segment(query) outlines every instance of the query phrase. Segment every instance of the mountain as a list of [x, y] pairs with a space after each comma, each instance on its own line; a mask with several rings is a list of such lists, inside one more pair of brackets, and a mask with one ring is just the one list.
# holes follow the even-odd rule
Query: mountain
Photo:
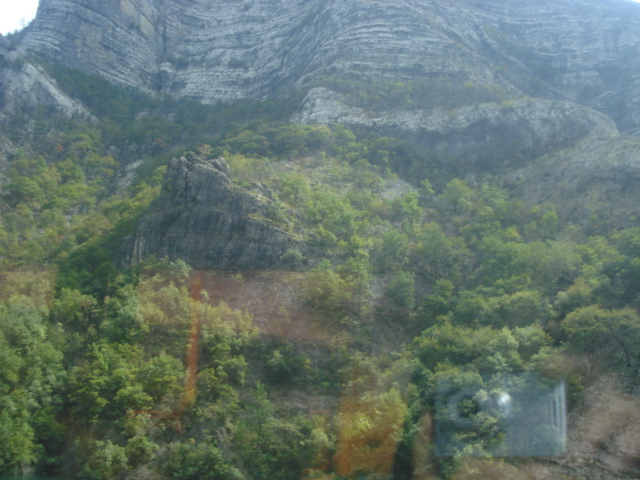
[[103, 76], [114, 82], [209, 103], [242, 98], [261, 98], [311, 86], [328, 77], [368, 82], [425, 80], [495, 87], [528, 96], [578, 102], [613, 117], [621, 131], [632, 132], [640, 126], [640, 99], [637, 94], [640, 75], [637, 63], [640, 8], [625, 0], [485, 1], [463, 0], [402, 0], [382, 1], [340, 0], [282, 1], [132, 0], [117, 2], [42, 0], [36, 19], [22, 35], [20, 45], [44, 58]]
[[42, 0], [36, 19], [22, 35], [21, 44], [44, 58], [106, 77], [113, 81], [146, 90], [190, 98], [207, 103], [243, 98], [261, 98], [311, 86], [328, 77], [370, 82], [424, 80], [497, 87], [531, 97], [576, 101], [611, 116], [623, 132], [632, 131], [640, 126], [640, 99], [637, 94], [640, 75], [637, 64], [640, 12], [638, 6], [624, 0], [486, 1], [464, 0], [395, 0], [387, 1], [339, 0], [284, 1], [132, 0], [117, 2]]
[[[619, 479], [639, 476], [640, 296], [640, 4], [623, 0], [41, 0], [36, 18], [24, 31], [0, 38], [0, 433], [0, 473], [39, 473], [99, 480], [158, 479], [440, 478]], [[505, 453], [556, 452], [566, 444], [563, 456], [515, 459], [499, 457]]]
[[[337, 122], [411, 140], [444, 163], [471, 176], [487, 170], [517, 179], [514, 169], [532, 170], [530, 160], [544, 156], [551, 163], [562, 161], [567, 169], [584, 157], [565, 154], [574, 142], [595, 133], [608, 144], [603, 154], [616, 149], [620, 133], [633, 136], [640, 131], [640, 66], [637, 61], [640, 44], [640, 6], [625, 0], [484, 1], [462, 0], [409, 1], [320, 0], [206, 1], [137, 0], [114, 2], [42, 0], [36, 19], [14, 40], [13, 51], [5, 51], [4, 110], [12, 111], [18, 102], [52, 104], [67, 114], [84, 110], [53, 88], [45, 73], [28, 64], [11, 71], [10, 60], [26, 54], [81, 70], [151, 94], [165, 94], [211, 104], [235, 100], [273, 98], [295, 91], [306, 92], [293, 121], [326, 124]], [[542, 182], [535, 195], [526, 194], [533, 204], [552, 199], [568, 207], [559, 213], [575, 221], [584, 221], [584, 214], [575, 215], [584, 199], [572, 187], [560, 200], [555, 183]], [[617, 188], [618, 178], [633, 179], [639, 174], [635, 156], [625, 159], [625, 174], [611, 174], [598, 198], [605, 199]], [[614, 224], [619, 227], [628, 225], [632, 212], [624, 207]], [[602, 162], [618, 169], [619, 160], [596, 159], [587, 163]], [[580, 168], [581, 175], [602, 178], [602, 174]]]

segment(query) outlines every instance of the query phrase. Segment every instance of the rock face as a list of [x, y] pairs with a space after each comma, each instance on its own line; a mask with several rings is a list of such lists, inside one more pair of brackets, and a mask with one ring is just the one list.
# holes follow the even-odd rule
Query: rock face
[[19, 54], [4, 37], [0, 35], [0, 185], [3, 180], [2, 174], [8, 158], [12, 157], [17, 149], [8, 138], [13, 137], [21, 137], [28, 136], [30, 128], [28, 120], [30, 114], [44, 107], [50, 112], [70, 116], [90, 117], [90, 114], [84, 106], [66, 95], [59, 89], [54, 80], [49, 77], [42, 67], [26, 61]]
[[184, 157], [172, 160], [167, 170], [160, 195], [140, 221], [131, 236], [126, 238], [120, 249], [119, 261], [121, 265], [136, 264], [153, 255], [159, 258], [166, 257], [171, 260], [183, 260], [195, 268], [238, 270], [259, 270], [282, 266], [289, 266], [282, 256], [291, 248], [302, 248], [289, 234], [268, 221], [268, 201], [237, 190], [228, 177], [229, 167], [223, 159], [204, 161], [191, 152]]
[[436, 108], [425, 110], [393, 110], [373, 113], [347, 104], [345, 97], [325, 88], [315, 88], [310, 91], [304, 101], [304, 108], [293, 118], [297, 122], [327, 124], [340, 123], [360, 127], [366, 127], [387, 135], [407, 137], [435, 155], [442, 157], [463, 159], [466, 171], [493, 171], [497, 165], [504, 170], [506, 160], [513, 162], [530, 159], [568, 145], [589, 134], [618, 135], [615, 123], [608, 117], [591, 109], [572, 102], [542, 100], [529, 98], [505, 102], [470, 105], [452, 109]]
[[28, 111], [39, 105], [45, 105], [49, 108], [68, 116], [89, 116], [89, 112], [79, 103], [61, 92], [53, 80], [39, 67], [20, 58], [18, 52], [8, 50], [0, 38], [0, 122], [5, 121], [18, 111]]
[[143, 89], [192, 98], [207, 103], [240, 98], [259, 98], [313, 85], [320, 79], [329, 77], [372, 82], [422, 80], [495, 86], [524, 95], [581, 103], [611, 116], [622, 131], [635, 133], [640, 126], [640, 69], [636, 66], [640, 45], [640, 5], [622, 0], [118, 0], [41, 0], [37, 18], [22, 34], [19, 48], [30, 50], [46, 58]]

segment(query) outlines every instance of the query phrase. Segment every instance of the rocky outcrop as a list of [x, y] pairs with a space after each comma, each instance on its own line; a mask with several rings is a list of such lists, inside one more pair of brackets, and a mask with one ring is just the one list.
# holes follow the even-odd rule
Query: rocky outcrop
[[69, 116], [79, 115], [88, 117], [89, 113], [81, 104], [63, 93], [56, 84], [41, 67], [23, 60], [16, 51], [8, 51], [0, 41], [0, 122], [5, 121], [19, 111], [29, 112], [40, 106], [45, 106], [54, 112]]
[[78, 116], [90, 118], [90, 114], [84, 106], [61, 91], [54, 80], [47, 74], [41, 66], [24, 60], [19, 53], [9, 43], [6, 38], [0, 35], [0, 185], [3, 181], [3, 171], [7, 161], [14, 155], [17, 149], [12, 142], [21, 142], [28, 138], [33, 139], [34, 122], [32, 114], [45, 112], [55, 115]]
[[131, 236], [127, 237], [120, 248], [119, 261], [121, 265], [136, 264], [151, 256], [173, 260], [182, 260], [197, 269], [258, 270], [284, 266], [290, 267], [283, 255], [291, 248], [302, 248], [291, 235], [268, 220], [269, 199], [241, 191], [234, 186], [228, 176], [229, 168], [224, 159], [202, 160], [191, 152], [184, 157], [172, 160], [168, 167], [160, 195], [140, 221]]
[[487, 85], [530, 96], [571, 101], [587, 105], [612, 117], [622, 131], [635, 132], [640, 126], [640, 72], [636, 66], [640, 43], [640, 5], [624, 0], [234, 0], [123, 0], [106, 2], [94, 0], [41, 0], [37, 17], [22, 35], [20, 49], [32, 50], [45, 58], [101, 75], [115, 82], [210, 103], [241, 98], [259, 98], [313, 85], [321, 78], [331, 77], [372, 82], [420, 80]]

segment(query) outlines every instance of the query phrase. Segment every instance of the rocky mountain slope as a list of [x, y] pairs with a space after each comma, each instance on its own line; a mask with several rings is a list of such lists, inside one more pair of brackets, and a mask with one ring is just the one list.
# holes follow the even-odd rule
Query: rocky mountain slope
[[371, 82], [423, 80], [490, 85], [526, 95], [579, 102], [611, 116], [622, 131], [633, 131], [640, 126], [640, 97], [637, 93], [640, 74], [638, 60], [640, 29], [640, 7], [625, 0], [557, 0], [553, 1], [455, 0], [403, 0], [381, 1], [345, 0], [245, 0], [241, 1], [181, 0], [124, 0], [117, 2], [99, 2], [91, 0], [42, 0], [37, 17], [20, 38], [21, 48], [34, 52], [47, 60], [59, 62], [138, 88], [192, 98], [207, 103], [242, 98], [259, 98], [310, 86], [326, 76]]
[[[44, 103], [66, 114], [89, 114], [86, 109], [55, 89], [55, 83], [29, 57], [77, 68], [153, 94], [162, 93], [209, 103], [280, 96], [295, 90], [306, 91], [293, 122], [329, 124], [336, 122], [410, 140], [438, 160], [470, 176], [488, 171], [514, 179], [525, 171], [534, 178], [547, 178], [543, 164], [531, 161], [544, 156], [570, 170], [575, 162], [619, 164], [611, 152], [618, 151], [618, 131], [631, 136], [640, 131], [640, 56], [640, 6], [625, 0], [484, 1], [466, 0], [321, 1], [277, 0], [212, 1], [124, 0], [117, 2], [42, 0], [35, 21], [16, 38], [1, 44], [3, 116], [37, 103]], [[541, 182], [527, 195], [532, 205], [546, 199], [585, 205], [583, 193], [567, 185], [559, 195], [556, 182]], [[594, 159], [592, 150], [570, 149], [575, 142], [593, 135], [608, 137], [610, 144]], [[633, 213], [632, 202], [621, 202], [620, 223], [627, 226]], [[614, 186], [612, 192], [621, 189], [619, 179], [600, 174], [592, 189], [598, 190], [601, 181]], [[637, 176], [635, 161], [626, 164], [625, 184]], [[582, 167], [583, 184], [590, 182], [589, 172]], [[584, 211], [568, 206], [567, 212]]]
[[[387, 465], [374, 478], [386, 478], [396, 449], [396, 478], [428, 477], [415, 457], [432, 441], [426, 423], [439, 391], [436, 377], [486, 371], [501, 373], [542, 369], [568, 382], [571, 396], [570, 447], [564, 458], [487, 465], [486, 478], [627, 478], [637, 474], [638, 456], [637, 397], [620, 391], [637, 389], [640, 353], [638, 247], [640, 227], [640, 5], [622, 0], [41, 0], [37, 18], [23, 31], [0, 40], [0, 263], [19, 270], [40, 263], [22, 282], [33, 285], [41, 266], [51, 265], [58, 276], [39, 307], [70, 367], [63, 390], [72, 396], [50, 412], [51, 426], [36, 416], [40, 444], [55, 446], [43, 456], [84, 478], [193, 478], [192, 466], [215, 472], [191, 454], [193, 450], [215, 466], [235, 466], [217, 478], [302, 478], [337, 474], [345, 478], [379, 468], [365, 457], [349, 466], [353, 443]], [[0, 341], [13, 341], [19, 360], [21, 335], [3, 334], [27, 319], [18, 300], [29, 303], [36, 295], [16, 295], [0, 270], [0, 307], [14, 319], [0, 323]], [[186, 331], [192, 380], [200, 375], [203, 394], [183, 388]], [[77, 442], [74, 429], [50, 438], [58, 417], [96, 437]], [[292, 406], [270, 405], [265, 391], [248, 392], [259, 379]], [[253, 343], [254, 328], [226, 306], [248, 310], [267, 342]], [[631, 379], [620, 385], [594, 368], [595, 358]], [[48, 407], [25, 400], [21, 415], [0, 416], [6, 424]], [[132, 365], [125, 384], [102, 389], [123, 365]], [[156, 258], [159, 272], [137, 275], [129, 267]], [[266, 116], [269, 103], [232, 102], [277, 98], [283, 115]], [[194, 318], [205, 311], [199, 367]], [[406, 406], [395, 388], [410, 379], [415, 390]], [[9, 370], [3, 380], [22, 398], [18, 374]], [[473, 457], [468, 469], [447, 478], [482, 475]], [[371, 424], [366, 435], [343, 433], [351, 424]], [[238, 326], [218, 339], [227, 319]], [[398, 419], [395, 427], [379, 413], [388, 411]], [[163, 382], [153, 383], [156, 358]], [[113, 366], [102, 372], [102, 350]], [[215, 111], [199, 104], [229, 104]], [[25, 454], [23, 466], [41, 462]], [[45, 338], [34, 328], [33, 344]], [[411, 416], [404, 433], [397, 428]], [[32, 433], [13, 436], [31, 441]]]

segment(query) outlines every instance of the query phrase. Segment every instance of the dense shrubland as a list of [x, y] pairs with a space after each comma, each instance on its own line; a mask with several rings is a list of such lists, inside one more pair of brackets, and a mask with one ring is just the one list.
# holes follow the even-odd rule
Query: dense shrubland
[[[89, 479], [142, 478], [213, 479], [357, 478], [388, 474], [402, 479], [423, 468], [448, 477], [464, 469], [464, 452], [424, 465], [415, 452], [429, 453], [428, 416], [435, 406], [438, 381], [481, 383], [489, 376], [536, 371], [568, 382], [571, 405], [598, 376], [614, 371], [633, 390], [640, 374], [640, 322], [637, 293], [640, 279], [640, 229], [629, 229], [602, 235], [559, 222], [553, 205], [525, 206], [494, 178], [460, 179], [404, 141], [351, 131], [343, 126], [290, 125], [285, 101], [210, 107], [167, 99], [156, 100], [73, 71], [56, 69], [57, 80], [94, 112], [97, 122], [40, 115], [25, 121], [25, 131], [13, 131], [14, 140], [25, 144], [3, 171], [0, 201], [0, 437], [0, 474], [32, 470]], [[202, 272], [192, 272], [187, 264], [157, 258], [122, 272], [111, 261], [121, 241], [159, 192], [167, 159], [191, 148], [204, 158], [225, 157], [236, 185], [250, 191], [258, 182], [274, 192], [270, 218], [301, 238], [309, 248], [293, 303], [335, 333], [321, 346], [262, 334], [250, 312], [232, 308], [204, 288]], [[492, 447], [491, 418], [484, 428], [465, 440], [476, 453]], [[381, 86], [376, 97], [382, 106], [404, 92], [421, 86]], [[322, 410], [284, 400], [293, 393], [309, 400], [323, 398]], [[500, 93], [466, 87], [472, 98], [502, 98]], [[123, 172], [138, 159], [136, 175], [128, 181]], [[374, 95], [348, 84], [350, 95]], [[286, 253], [302, 261], [302, 251]]]

